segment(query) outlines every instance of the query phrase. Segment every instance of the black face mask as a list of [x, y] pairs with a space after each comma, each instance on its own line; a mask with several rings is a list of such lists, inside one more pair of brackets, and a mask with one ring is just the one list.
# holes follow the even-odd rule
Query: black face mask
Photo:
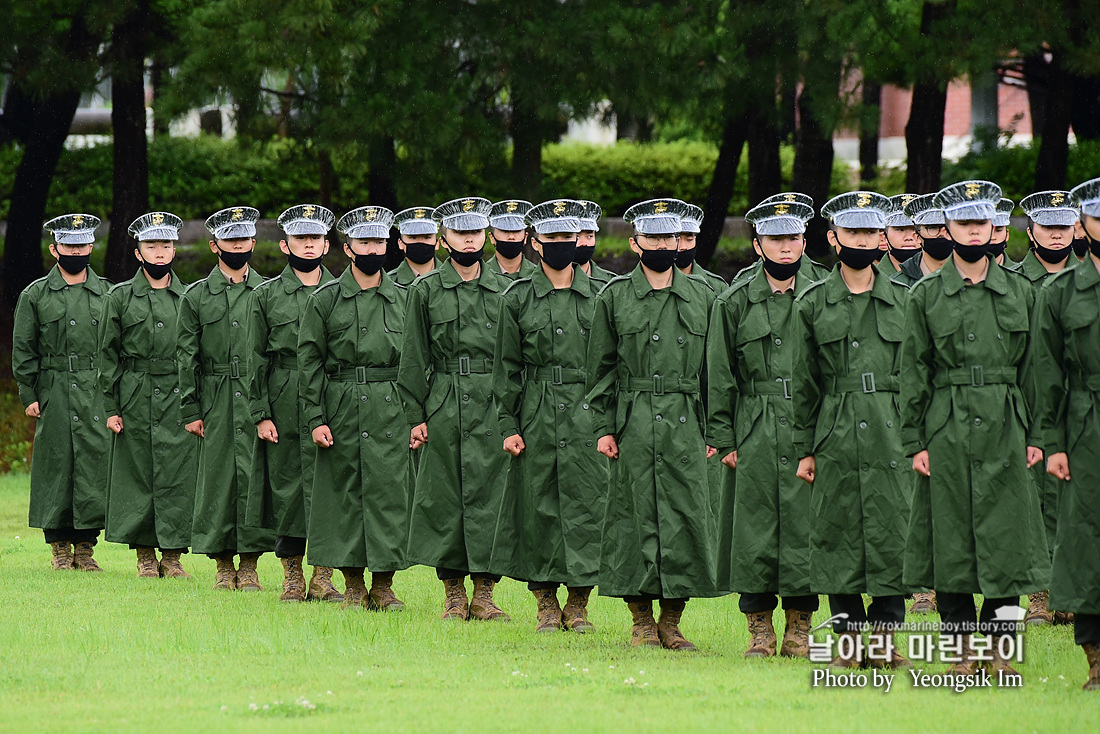
[[921, 253], [921, 248], [896, 248], [890, 245], [890, 253], [893, 258], [900, 263], [904, 262]]
[[782, 263], [771, 260], [762, 254], [762, 265], [766, 273], [772, 278], [777, 281], [782, 282], [794, 277], [800, 269], [801, 263], [801, 258], [796, 259], [792, 262], [788, 263]]
[[404, 243], [405, 247], [405, 257], [412, 262], [418, 264], [425, 264], [429, 262], [434, 258], [435, 252], [435, 247], [434, 243], [415, 242], [411, 243]]
[[575, 249], [574, 262], [579, 265], [584, 265], [589, 263], [594, 253], [595, 245], [582, 246], [578, 245]]
[[1003, 255], [1006, 249], [1007, 244], [1007, 240], [997, 244], [989, 244], [989, 252], [994, 259]]
[[90, 254], [78, 255], [69, 255], [58, 253], [58, 263], [61, 268], [71, 275], [77, 275], [84, 271], [87, 267], [90, 259]]
[[674, 266], [676, 258], [676, 250], [668, 249], [651, 249], [653, 250], [641, 249], [640, 262], [646, 267], [655, 272], [666, 272]]
[[386, 258], [386, 253], [366, 254], [353, 253], [353, 257], [354, 266], [364, 274], [368, 276], [372, 276], [376, 274], [381, 270]]
[[573, 264], [577, 244], [577, 240], [567, 241], [544, 242], [540, 240], [535, 240], [541, 245], [542, 251], [541, 260], [551, 269], [559, 271], [565, 270]]
[[160, 280], [170, 273], [172, 263], [156, 264], [141, 260], [141, 266], [151, 279], [156, 280]]
[[950, 257], [954, 249], [954, 245], [953, 241], [945, 237], [935, 237], [933, 238], [923, 238], [923, 244], [922, 248], [933, 260], [945, 260]]
[[526, 241], [526, 235], [523, 239], [517, 242], [496, 240], [495, 245], [495, 250], [505, 259], [513, 259], [521, 255]]
[[481, 261], [484, 254], [484, 247], [472, 252], [461, 251], [453, 249], [450, 250], [450, 257], [455, 263], [461, 266], [469, 267]]
[[298, 256], [291, 252], [287, 252], [288, 261], [293, 270], [304, 272], [311, 272], [321, 267], [322, 261], [322, 255], [315, 258], [306, 258]]
[[239, 270], [245, 267], [250, 260], [253, 254], [252, 250], [245, 252], [231, 252], [225, 251], [218, 247], [218, 255], [222, 262], [231, 270]]
[[1088, 253], [1090, 248], [1088, 239], [1082, 238], [1074, 238], [1071, 244], [1072, 249], [1075, 255], [1079, 258], [1084, 258]]
[[1039, 244], [1034, 240], [1031, 240], [1038, 258], [1052, 265], [1061, 263], [1065, 261], [1073, 250], [1072, 246], [1064, 247], [1060, 249], [1046, 247]]
[[697, 248], [695, 247], [691, 247], [693, 248], [677, 250], [675, 259], [675, 263], [678, 268], [683, 269], [691, 266], [695, 259]]
[[869, 267], [875, 263], [880, 259], [880, 251], [878, 248], [868, 249], [848, 247], [841, 244], [839, 248], [838, 257], [841, 263], [852, 269], [861, 270]]
[[1095, 256], [1100, 257], [1100, 240], [1096, 240], [1090, 237], [1086, 233], [1086, 242], [1087, 242], [1089, 251]]

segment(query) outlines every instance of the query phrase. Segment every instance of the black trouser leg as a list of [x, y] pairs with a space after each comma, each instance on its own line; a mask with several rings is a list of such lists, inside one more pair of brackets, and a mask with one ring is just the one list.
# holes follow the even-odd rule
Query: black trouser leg
[[88, 542], [94, 545], [97, 543], [99, 534], [102, 529], [76, 529], [72, 527], [66, 527], [64, 528], [43, 529], [44, 537], [46, 543], [65, 542], [73, 543]]
[[904, 621], [905, 611], [905, 600], [904, 595], [889, 595], [885, 596], [872, 597], [872, 601], [867, 610], [867, 618], [873, 628], [883, 628], [891, 630], [897, 629]]
[[744, 593], [740, 595], [738, 603], [739, 611], [745, 614], [773, 611], [777, 606], [778, 602], [777, 595], [773, 593]]
[[275, 543], [275, 554], [277, 558], [290, 558], [305, 555], [306, 547], [306, 538], [302, 538], [291, 536], [285, 536], [277, 535]]
[[803, 596], [786, 596], [782, 597], [782, 607], [785, 611], [790, 610], [809, 612], [816, 612], [819, 608], [819, 595], [805, 595]]
[[463, 578], [468, 575], [468, 571], [454, 569], [442, 568], [436, 568], [437, 578], [441, 581]]
[[973, 595], [947, 592], [937, 592], [937, 607], [941, 617], [941, 629], [943, 634], [973, 634], [977, 628], [977, 615], [975, 609]]
[[1100, 615], [1076, 613], [1074, 617], [1074, 627], [1075, 643], [1080, 646], [1088, 644], [1095, 645], [1100, 645]]
[[556, 590], [560, 584], [556, 582], [528, 582], [528, 589], [531, 591], [552, 590]]
[[860, 632], [868, 621], [868, 617], [864, 607], [862, 595], [858, 594], [829, 594], [830, 613], [834, 617], [847, 614], [846, 618], [838, 619], [833, 622], [833, 631], [839, 633], [848, 631], [853, 632]]
[[644, 594], [642, 595], [638, 595], [622, 596], [625, 603], [642, 603], [655, 601], [659, 598], [655, 595]]
[[1006, 620], [996, 622], [995, 617], [998, 609], [1008, 606], [1019, 609], [1020, 597], [1013, 597], [993, 598], [985, 597], [979, 618], [979, 631], [991, 636], [1015, 636], [1018, 623], [1014, 614]]

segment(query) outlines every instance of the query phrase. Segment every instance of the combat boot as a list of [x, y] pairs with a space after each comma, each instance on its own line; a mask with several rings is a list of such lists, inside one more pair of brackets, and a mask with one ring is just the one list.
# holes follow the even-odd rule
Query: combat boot
[[101, 572], [102, 570], [93, 557], [94, 543], [85, 541], [84, 542], [75, 543], [73, 565], [77, 569], [89, 572]]
[[64, 540], [63, 542], [53, 542], [49, 544], [51, 548], [52, 555], [51, 564], [54, 570], [74, 570], [72, 544]]
[[136, 550], [138, 578], [160, 578], [160, 573], [159, 563], [156, 554], [155, 549], [151, 547], [139, 547], [134, 550]]
[[531, 590], [537, 602], [537, 617], [536, 632], [554, 632], [560, 630], [562, 626], [563, 613], [558, 601], [556, 588]]
[[584, 633], [594, 629], [594, 625], [587, 618], [587, 605], [593, 587], [587, 586], [585, 587], [568, 587], [568, 597], [562, 611], [562, 626], [567, 630], [571, 630], [580, 633]]
[[191, 575], [186, 572], [181, 563], [181, 551], [177, 550], [163, 550], [159, 569], [162, 577], [167, 578], [191, 578]]
[[373, 573], [371, 586], [368, 597], [368, 608], [377, 611], [401, 611], [405, 609], [405, 605], [395, 594], [392, 587], [394, 576], [394, 571], [384, 573]]
[[750, 612], [745, 615], [749, 632], [751, 636], [749, 646], [743, 655], [747, 658], [760, 658], [776, 656], [777, 639], [772, 620], [772, 610], [757, 612]]
[[1100, 690], [1100, 645], [1094, 644], [1086, 644], [1081, 647], [1085, 653], [1089, 667], [1088, 678], [1082, 689], [1090, 692]]
[[216, 579], [213, 589], [218, 590], [235, 590], [237, 587], [237, 572], [234, 566], [234, 558], [232, 553], [224, 553], [215, 557], [216, 565]]
[[469, 602], [465, 586], [465, 577], [450, 579], [444, 579], [442, 582], [445, 588], [445, 607], [441, 618], [445, 620], [467, 620], [469, 615]]
[[1028, 594], [1028, 607], [1026, 616], [1024, 622], [1026, 626], [1046, 626], [1052, 624], [1054, 616], [1048, 608], [1048, 591], [1041, 591]]
[[[279, 602], [304, 602], [306, 598], [306, 584], [302, 567], [303, 556], [280, 558], [284, 571], [283, 591], [280, 597]], [[242, 558], [242, 566], [244, 565]]]
[[686, 639], [679, 628], [679, 624], [686, 605], [686, 600], [661, 600], [660, 605], [661, 609], [658, 624], [658, 637], [663, 647], [670, 650], [679, 651], [696, 651], [696, 646]]
[[[779, 654], [784, 657], [809, 659], [810, 655], [809, 633], [810, 635], [812, 612], [789, 609], [785, 611], [786, 620], [784, 636]], [[775, 634], [773, 630], [772, 635], [772, 653], [774, 656], [775, 644]], [[769, 611], [768, 616], [770, 621], [771, 614]]]
[[350, 609], [356, 607], [365, 607], [367, 603], [367, 591], [364, 578], [364, 568], [341, 568], [345, 581], [345, 591], [341, 605], [341, 609]]
[[945, 672], [948, 674], [959, 676], [976, 675], [979, 671], [982, 661], [978, 659], [977, 654], [973, 647], [972, 635], [961, 635], [961, 651], [959, 661], [951, 665]]
[[480, 574], [471, 576], [474, 583], [473, 595], [469, 608], [469, 618], [487, 621], [510, 621], [510, 617], [496, 605], [493, 599], [493, 591], [496, 582], [486, 576]]
[[239, 567], [237, 573], [237, 589], [243, 591], [255, 592], [264, 590], [258, 580], [257, 562], [262, 553], [241, 553]]
[[913, 600], [908, 612], [914, 614], [928, 614], [936, 611], [936, 606], [935, 591], [928, 592], [917, 592], [913, 594]]
[[863, 644], [861, 632], [848, 630], [840, 632], [837, 639], [837, 654], [828, 665], [828, 668], [846, 670], [863, 668]]
[[878, 644], [869, 644], [867, 654], [867, 667], [890, 670], [912, 667], [912, 663], [897, 650], [894, 639], [894, 630], [881, 628], [876, 628], [872, 634], [872, 638], [879, 637]]
[[647, 600], [642, 602], [628, 602], [628, 608], [632, 614], [633, 624], [631, 642], [631, 647], [644, 647], [649, 646], [660, 647], [661, 643], [656, 622], [653, 617], [652, 602]]
[[313, 572], [308, 587], [306, 599], [313, 601], [340, 602], [344, 600], [344, 595], [339, 592], [332, 582], [333, 568], [314, 565]]

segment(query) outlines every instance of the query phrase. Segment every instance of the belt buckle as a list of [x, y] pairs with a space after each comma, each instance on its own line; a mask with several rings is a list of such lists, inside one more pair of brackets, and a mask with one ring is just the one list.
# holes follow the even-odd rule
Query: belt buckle
[[74, 372], [76, 371], [73, 366], [73, 360], [77, 358], [77, 355], [71, 353], [68, 357], [68, 372]]
[[783, 397], [788, 400], [792, 398], [791, 385], [791, 378], [780, 378], [783, 390]]
[[652, 378], [653, 382], [653, 395], [661, 395], [665, 394], [664, 385], [664, 380], [663, 376], [654, 374]]
[[229, 376], [232, 378], [241, 378], [240, 371], [239, 362], [237, 358], [235, 358], [230, 364]]
[[361, 385], [366, 384], [367, 380], [366, 366], [357, 366], [355, 369], [357, 383]]
[[971, 378], [971, 386], [977, 387], [984, 386], [984, 373], [982, 365], [975, 365], [970, 368]]
[[551, 369], [552, 385], [563, 385], [563, 367], [559, 365], [555, 365], [550, 368]]
[[876, 392], [874, 376], [874, 372], [861, 373], [861, 384], [863, 393], [867, 394], [871, 394]]
[[470, 359], [467, 355], [466, 357], [459, 357], [458, 360], [459, 367], [458, 372], [459, 375], [471, 375], [470, 366]]

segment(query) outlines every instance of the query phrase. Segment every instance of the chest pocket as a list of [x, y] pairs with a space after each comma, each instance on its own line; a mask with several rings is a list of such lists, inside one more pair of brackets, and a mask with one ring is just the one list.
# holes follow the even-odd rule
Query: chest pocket
[[549, 326], [551, 316], [549, 308], [535, 306], [533, 307], [524, 309], [519, 318], [519, 324], [521, 331], [525, 334], [529, 334], [543, 330]]
[[746, 344], [769, 337], [771, 333], [770, 323], [767, 317], [765, 306], [749, 304], [747, 312], [741, 317], [737, 325], [736, 344], [740, 346]]
[[206, 325], [215, 323], [221, 320], [226, 316], [228, 309], [227, 297], [223, 293], [216, 296], [200, 300], [198, 319], [200, 324]]
[[1019, 298], [999, 297], [993, 300], [994, 311], [998, 325], [1007, 332], [1027, 332], [1029, 328], [1029, 320], [1027, 310]]
[[885, 341], [898, 344], [902, 343], [904, 330], [904, 312], [900, 307], [883, 305], [878, 308], [876, 315], [877, 330], [881, 338]]
[[836, 312], [818, 323], [814, 327], [814, 336], [819, 345], [831, 344], [845, 340], [848, 336], [849, 326], [847, 314], [840, 309], [836, 309]]

